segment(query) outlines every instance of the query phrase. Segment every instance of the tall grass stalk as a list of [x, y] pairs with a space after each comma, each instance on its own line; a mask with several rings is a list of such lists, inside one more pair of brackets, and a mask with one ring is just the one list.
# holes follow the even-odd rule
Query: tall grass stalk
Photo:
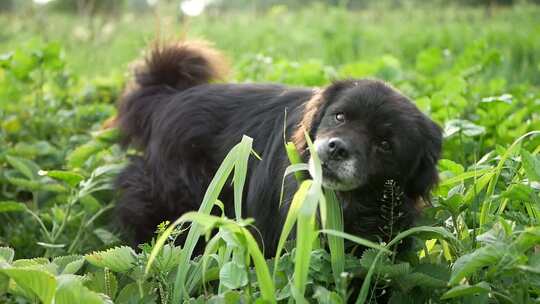
[[487, 199], [482, 206], [480, 216], [480, 226], [483, 227], [487, 223], [492, 203], [496, 185], [499, 177], [508, 158], [513, 154], [520, 143], [526, 138], [533, 135], [540, 134], [540, 131], [531, 131], [521, 136], [512, 143], [512, 144], [505, 152], [501, 157], [495, 169], [493, 178], [489, 182], [487, 190]]
[[[338, 231], [344, 231], [342, 208], [334, 191], [330, 190], [324, 190], [324, 198], [322, 201], [320, 210], [321, 210], [322, 225], [323, 229], [332, 229]], [[335, 281], [337, 286], [341, 281], [341, 273], [343, 273], [345, 267], [344, 263], [345, 259], [344, 242], [343, 238], [332, 235], [327, 235], [329, 249], [332, 269]]]
[[[229, 152], [220, 166], [206, 191], [198, 212], [202, 214], [209, 214], [218, 198], [218, 197], [230, 174], [238, 163], [238, 159], [242, 159], [247, 162], [247, 158], [244, 154], [250, 154], [252, 141], [249, 137], [244, 136], [241, 142], [237, 145]], [[203, 231], [201, 226], [197, 223], [193, 223], [189, 231], [181, 253], [180, 261], [174, 285], [173, 296], [173, 302], [178, 303], [189, 295], [184, 291], [188, 267], [189, 261], [193, 253], [195, 247]], [[181, 217], [168, 227], [157, 240], [150, 255], [146, 266], [145, 273], [147, 276], [153, 262], [168, 238], [177, 225], [182, 224], [185, 219]], [[242, 178], [237, 178], [240, 182], [242, 182]], [[234, 188], [238, 187], [235, 183]]]

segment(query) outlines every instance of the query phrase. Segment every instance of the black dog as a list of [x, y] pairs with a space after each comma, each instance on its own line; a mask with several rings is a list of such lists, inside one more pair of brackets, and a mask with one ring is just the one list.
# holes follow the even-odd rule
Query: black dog
[[[131, 232], [136, 243], [150, 240], [159, 222], [167, 220], [173, 221], [185, 212], [198, 209], [206, 188], [225, 155], [246, 134], [254, 139], [254, 150], [262, 156], [262, 160], [251, 159], [244, 194], [243, 216], [253, 218], [262, 235], [267, 255], [275, 249], [288, 205], [279, 206], [281, 179], [289, 162], [285, 152], [283, 134], [285, 125], [288, 139], [293, 141], [308, 162], [304, 132], [309, 132], [322, 162], [324, 186], [336, 190], [344, 209], [345, 231], [377, 241], [389, 220], [381, 212], [381, 203], [387, 181], [392, 181], [404, 192], [399, 207], [399, 227], [405, 228], [411, 225], [417, 212], [417, 204], [437, 182], [436, 164], [441, 150], [441, 130], [436, 124], [418, 110], [411, 101], [389, 86], [378, 80], [349, 80], [337, 81], [320, 90], [264, 84], [210, 84], [212, 80], [224, 77], [224, 62], [219, 53], [203, 44], [190, 42], [155, 49], [136, 72], [136, 82], [122, 98], [117, 122], [127, 144], [140, 149], [144, 155], [134, 157], [118, 179], [119, 200], [117, 209], [121, 223]], [[226, 188], [220, 198], [225, 204], [228, 215], [233, 218], [232, 189]], [[297, 186], [291, 177], [285, 184], [286, 201], [290, 199]]]

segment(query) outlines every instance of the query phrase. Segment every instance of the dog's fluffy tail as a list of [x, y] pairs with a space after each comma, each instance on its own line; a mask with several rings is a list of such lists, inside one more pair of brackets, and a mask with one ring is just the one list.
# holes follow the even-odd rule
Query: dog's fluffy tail
[[145, 87], [159, 85], [166, 85], [181, 90], [191, 87], [209, 82], [216, 79], [222, 79], [225, 75], [227, 71], [226, 61], [220, 52], [210, 47], [208, 43], [201, 41], [191, 41], [154, 48], [151, 53], [146, 59], [145, 63], [136, 70], [136, 82], [141, 86]]
[[151, 132], [152, 116], [156, 109], [169, 101], [171, 95], [180, 91], [215, 80], [224, 79], [228, 71], [228, 65], [223, 55], [218, 51], [212, 48], [208, 43], [201, 41], [189, 41], [163, 46], [154, 47], [144, 61], [135, 65], [135, 79], [125, 92], [120, 103], [117, 123], [123, 136], [122, 143], [126, 146], [130, 144], [143, 149], [147, 145]]

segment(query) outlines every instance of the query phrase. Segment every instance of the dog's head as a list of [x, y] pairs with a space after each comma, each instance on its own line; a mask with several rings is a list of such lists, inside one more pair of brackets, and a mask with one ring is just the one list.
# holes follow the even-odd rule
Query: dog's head
[[426, 196], [437, 181], [436, 165], [441, 151], [442, 139], [441, 129], [418, 109], [409, 99], [381, 81], [373, 80], [348, 80], [337, 82], [314, 94], [313, 98], [307, 102], [300, 127], [293, 137], [297, 148], [305, 150], [304, 130], [308, 132], [311, 137], [322, 164], [324, 186], [339, 191], [350, 191], [363, 188], [367, 189], [383, 185], [386, 180], [392, 179], [401, 184], [409, 197], [417, 198]]

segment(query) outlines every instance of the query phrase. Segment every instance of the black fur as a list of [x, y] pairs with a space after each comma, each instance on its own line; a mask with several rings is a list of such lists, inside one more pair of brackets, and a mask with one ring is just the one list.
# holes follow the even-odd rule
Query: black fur
[[[409, 227], [415, 218], [417, 201], [426, 196], [437, 181], [436, 163], [441, 149], [441, 130], [406, 98], [382, 82], [374, 80], [349, 80], [335, 82], [318, 93], [312, 89], [263, 84], [212, 84], [208, 82], [221, 76], [216, 65], [219, 61], [217, 53], [204, 46], [185, 44], [155, 50], [138, 72], [137, 83], [124, 96], [120, 106], [118, 122], [126, 144], [131, 144], [143, 151], [142, 156], [134, 156], [118, 179], [117, 186], [120, 194], [117, 210], [121, 223], [130, 233], [135, 244], [148, 241], [159, 223], [165, 220], [174, 220], [185, 212], [198, 209], [206, 189], [218, 166], [232, 147], [239, 142], [244, 134], [254, 138], [254, 148], [263, 160], [250, 159], [244, 197], [243, 216], [255, 218], [255, 223], [263, 238], [267, 254], [271, 254], [275, 248], [289, 204], [279, 207], [281, 180], [285, 169], [289, 163], [284, 149], [283, 129], [286, 110], [286, 138], [295, 142], [307, 161], [309, 157], [300, 135], [305, 128], [314, 139], [339, 131], [328, 124], [329, 111], [339, 105], [351, 108], [358, 116], [343, 130], [353, 134], [354, 146], [364, 145], [363, 150], [354, 151], [366, 162], [359, 164], [367, 168], [366, 183], [354, 190], [337, 192], [343, 202], [346, 231], [375, 240], [380, 236], [380, 228], [386, 224], [380, 210], [380, 201], [385, 180], [393, 179], [404, 188], [404, 202], [400, 207], [405, 215], [398, 226]], [[379, 126], [392, 124], [390, 133], [396, 146], [395, 153], [382, 157], [371, 151]], [[226, 187], [220, 198], [225, 203], [227, 215], [233, 218], [232, 189]], [[289, 202], [297, 186], [292, 176], [285, 181], [285, 201]]]

